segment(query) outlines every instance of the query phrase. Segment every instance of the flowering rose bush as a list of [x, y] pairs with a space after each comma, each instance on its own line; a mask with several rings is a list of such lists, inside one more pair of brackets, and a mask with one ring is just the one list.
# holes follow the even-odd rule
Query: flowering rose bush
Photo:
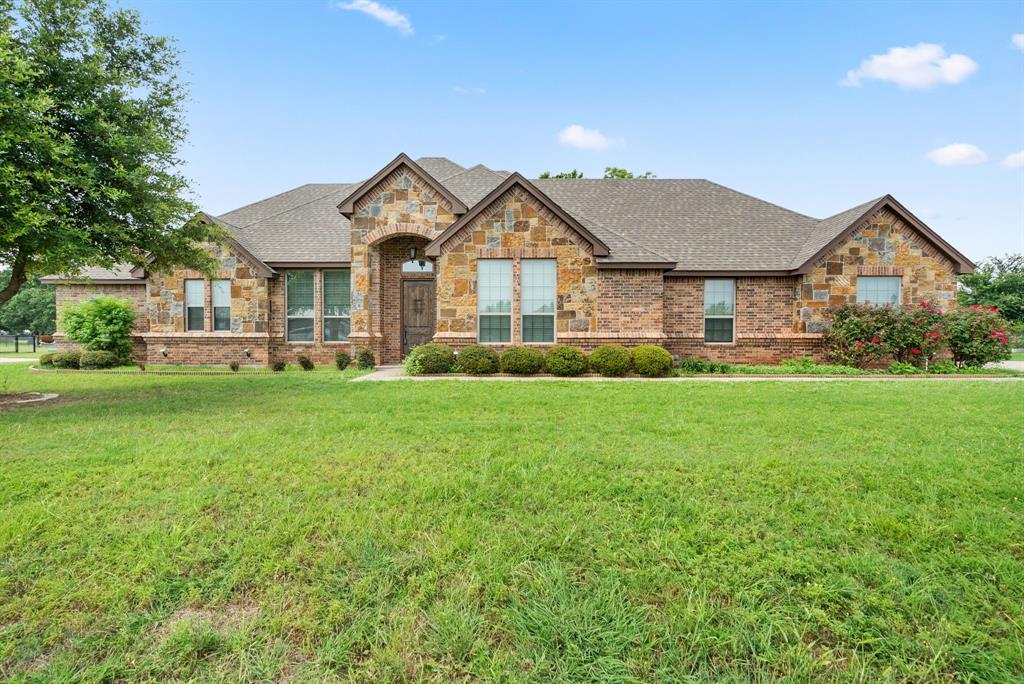
[[926, 301], [922, 301], [916, 306], [890, 309], [891, 315], [883, 332], [885, 339], [885, 346], [889, 354], [899, 363], [912, 363], [919, 366], [926, 366], [942, 347], [942, 312]]
[[985, 307], [974, 305], [968, 308], [960, 308], [943, 315], [943, 335], [957, 366], [980, 367], [990, 362], [1008, 359], [1010, 355], [1009, 338], [1007, 334], [1011, 324], [1000, 315], [996, 307]]
[[873, 307], [858, 305], [852, 305], [841, 308], [833, 314], [832, 327], [826, 338], [826, 344], [830, 358], [837, 363], [862, 368], [879, 361], [888, 351], [883, 343], [885, 332], [889, 325], [893, 310], [889, 307]]

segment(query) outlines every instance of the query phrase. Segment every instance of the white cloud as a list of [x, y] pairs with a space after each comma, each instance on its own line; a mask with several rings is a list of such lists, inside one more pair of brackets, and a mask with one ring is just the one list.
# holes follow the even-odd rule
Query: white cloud
[[1002, 160], [1001, 165], [1006, 168], [1011, 169], [1024, 168], [1024, 150], [1009, 155]]
[[567, 145], [581, 149], [596, 150], [603, 150], [608, 148], [612, 143], [612, 141], [595, 129], [588, 129], [578, 124], [574, 124], [566, 127], [558, 133], [558, 139], [562, 144]]
[[1011, 35], [1011, 46], [1018, 50], [1024, 51], [1024, 33], [1019, 33]]
[[453, 90], [458, 93], [463, 94], [486, 94], [486, 89], [478, 87], [473, 87], [453, 86]]
[[940, 166], [950, 166], [973, 165], [985, 162], [988, 158], [984, 152], [973, 144], [961, 143], [955, 143], [933, 150], [926, 155], [927, 159]]
[[937, 44], [920, 43], [913, 47], [893, 47], [884, 55], [874, 55], [863, 61], [857, 69], [848, 71], [846, 78], [840, 83], [845, 86], [860, 87], [862, 80], [877, 80], [893, 82], [905, 88], [926, 89], [941, 84], [954, 84], [965, 80], [977, 70], [978, 64], [964, 54], [947, 55], [945, 49]]
[[447, 36], [444, 34], [435, 34], [434, 37], [434, 42], [438, 44], [443, 42], [446, 40]]
[[339, 4], [340, 9], [359, 11], [383, 23], [388, 26], [396, 29], [403, 35], [408, 36], [413, 34], [414, 30], [408, 17], [394, 9], [380, 4], [372, 0], [353, 0]]

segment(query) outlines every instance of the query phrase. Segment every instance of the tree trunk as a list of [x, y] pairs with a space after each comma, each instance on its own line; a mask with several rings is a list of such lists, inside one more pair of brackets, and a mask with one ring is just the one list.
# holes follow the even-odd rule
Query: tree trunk
[[0, 305], [2, 305], [14, 297], [27, 280], [26, 273], [26, 264], [19, 254], [12, 265], [10, 276], [10, 280], [5, 288], [0, 291]]

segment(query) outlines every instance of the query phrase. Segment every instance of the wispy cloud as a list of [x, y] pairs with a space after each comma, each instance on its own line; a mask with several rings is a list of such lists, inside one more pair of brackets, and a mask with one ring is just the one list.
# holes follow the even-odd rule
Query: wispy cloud
[[955, 84], [963, 81], [976, 72], [979, 65], [967, 56], [962, 54], [948, 55], [943, 47], [936, 44], [921, 43], [912, 47], [892, 47], [885, 55], [874, 55], [863, 61], [857, 69], [849, 70], [841, 85], [860, 88], [862, 81], [869, 80], [889, 81], [909, 89], [926, 89], [942, 84]]
[[974, 165], [985, 162], [988, 158], [982, 150], [973, 144], [957, 143], [935, 149], [925, 155], [927, 159], [940, 166], [951, 166]]
[[353, 0], [338, 5], [341, 9], [361, 12], [379, 21], [392, 28], [396, 29], [404, 36], [414, 35], [414, 31], [410, 19], [405, 15], [392, 8], [380, 4], [372, 0]]
[[435, 34], [433, 38], [435, 44], [443, 43], [447, 38], [448, 37], [444, 34]]
[[1005, 168], [1011, 169], [1024, 168], [1024, 150], [1019, 152], [1010, 154], [1002, 160], [1001, 165]]
[[1024, 33], [1019, 33], [1011, 35], [1011, 47], [1024, 52]]
[[603, 150], [608, 148], [613, 142], [599, 131], [595, 129], [589, 129], [577, 124], [572, 124], [561, 130], [558, 134], [558, 139], [560, 143], [581, 149], [592, 150]]
[[478, 87], [466, 87], [457, 85], [453, 86], [453, 90], [458, 93], [463, 94], [486, 94], [486, 89]]

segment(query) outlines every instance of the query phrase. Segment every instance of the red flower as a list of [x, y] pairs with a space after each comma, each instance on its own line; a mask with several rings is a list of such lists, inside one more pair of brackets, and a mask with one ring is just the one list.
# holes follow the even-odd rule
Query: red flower
[[981, 308], [980, 305], [974, 304], [976, 305], [971, 305], [971, 308], [976, 310]]
[[917, 355], [917, 354], [921, 354], [921, 350], [916, 348], [912, 349], [911, 348], [911, 353]]
[[871, 341], [873, 344], [877, 344], [881, 342], [880, 341], [879, 338], [875, 337], [873, 337], [872, 336]]
[[927, 301], [921, 301], [920, 304], [921, 307], [929, 308], [929, 305]]
[[857, 348], [863, 347], [863, 342], [859, 340], [858, 340], [854, 343]]
[[993, 313], [998, 312], [998, 308], [995, 306], [990, 306], [986, 308]]

